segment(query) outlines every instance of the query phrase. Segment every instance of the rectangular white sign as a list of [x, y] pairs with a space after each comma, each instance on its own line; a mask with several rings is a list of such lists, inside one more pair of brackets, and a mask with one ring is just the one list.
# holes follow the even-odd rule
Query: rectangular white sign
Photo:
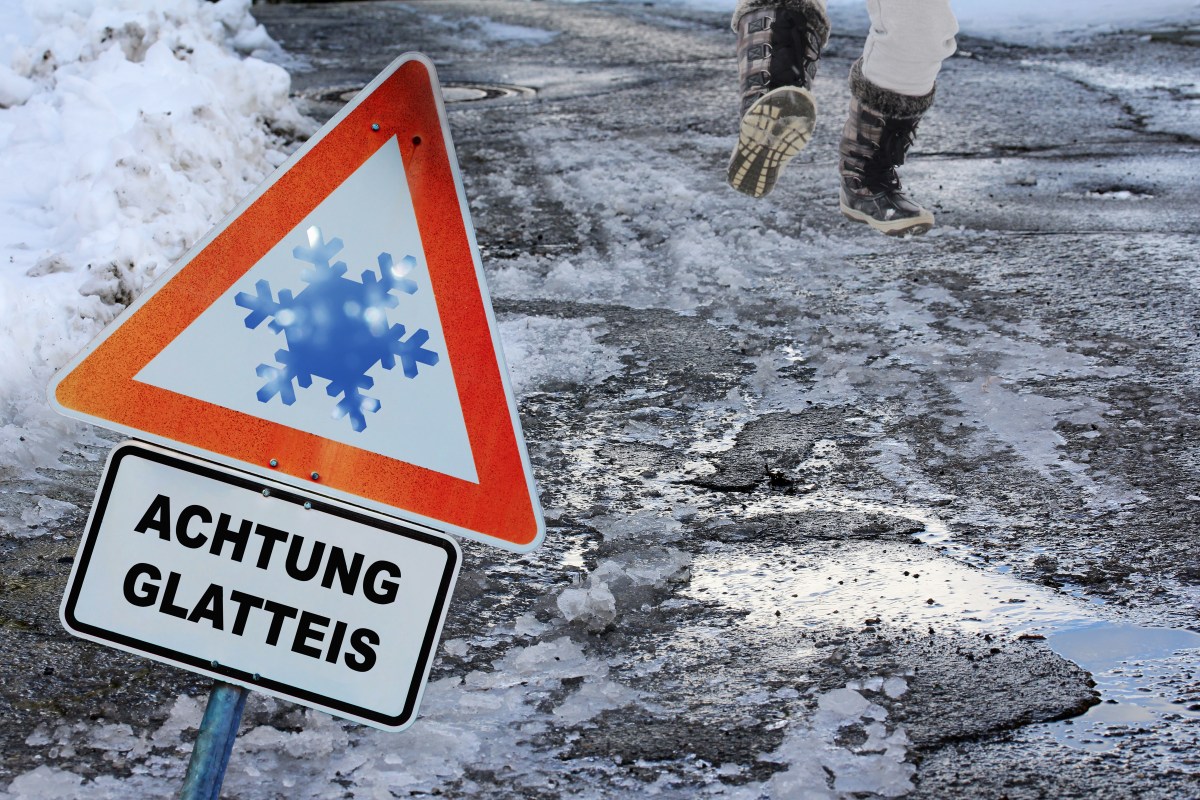
[[375, 517], [352, 507], [301, 494], [287, 487], [139, 443], [125, 442], [111, 453], [61, 607], [63, 626], [76, 635], [381, 728], [399, 731], [414, 720], [462, 558], [452, 538]]

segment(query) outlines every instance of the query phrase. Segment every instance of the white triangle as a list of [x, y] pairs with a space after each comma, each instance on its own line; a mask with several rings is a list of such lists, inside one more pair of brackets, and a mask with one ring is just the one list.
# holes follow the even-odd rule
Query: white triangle
[[[432, 288], [427, 275], [423, 249], [397, 139], [392, 137], [200, 316], [136, 375], [135, 380], [223, 407], [475, 483], [478, 478]], [[405, 341], [421, 328], [430, 336], [422, 348], [437, 354], [437, 364], [416, 363], [417, 376], [406, 378], [399, 355], [393, 368], [385, 369], [377, 359], [365, 373], [375, 384], [359, 391], [381, 403], [376, 413], [364, 412], [365, 429], [355, 432], [348, 417], [335, 418], [334, 411], [342, 396], [327, 395], [328, 381], [315, 369], [307, 389], [292, 381], [295, 403], [286, 406], [279, 394], [262, 403], [257, 395], [267, 379], [257, 374], [261, 364], [280, 368], [275, 352], [302, 348], [286, 338], [298, 328], [276, 333], [269, 327], [272, 322], [291, 324], [291, 318], [269, 316], [252, 329], [245, 324], [250, 311], [236, 302], [238, 294], [256, 295], [256, 283], [267, 280], [271, 295], [282, 303], [281, 291], [290, 291], [301, 309], [307, 307], [301, 293], [310, 287], [300, 276], [314, 267], [293, 255], [293, 247], [309, 245], [315, 227], [327, 243], [340, 238], [344, 246], [329, 261], [346, 263], [344, 279], [359, 285], [365, 270], [380, 276], [379, 255], [388, 252], [398, 267], [406, 255], [414, 257], [417, 263], [403, 277], [416, 283], [416, 292], [390, 291], [399, 304], [389, 309], [377, 306], [360, 317], [373, 322], [372, 330], [378, 335], [395, 323], [405, 326]], [[370, 350], [382, 341], [369, 335]]]

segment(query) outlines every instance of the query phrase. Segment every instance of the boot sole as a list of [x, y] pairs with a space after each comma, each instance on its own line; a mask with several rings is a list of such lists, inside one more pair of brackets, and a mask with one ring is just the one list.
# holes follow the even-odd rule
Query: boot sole
[[755, 198], [763, 197], [772, 190], [780, 174], [789, 161], [805, 147], [811, 138], [816, 116], [815, 101], [810, 91], [802, 87], [786, 86], [770, 91], [747, 110], [741, 121], [738, 141], [733, 150], [728, 169], [728, 183], [734, 190]]
[[923, 234], [932, 228], [934, 224], [934, 217], [930, 212], [926, 211], [915, 217], [896, 220], [881, 221], [849, 207], [842, 201], [840, 207], [841, 212], [847, 219], [857, 222], [864, 223], [889, 236], [902, 236]]

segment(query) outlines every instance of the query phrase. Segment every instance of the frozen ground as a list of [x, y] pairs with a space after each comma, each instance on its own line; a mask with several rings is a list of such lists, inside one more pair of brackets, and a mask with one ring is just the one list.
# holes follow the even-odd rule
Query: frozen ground
[[[940, 228], [913, 242], [873, 236], [837, 217], [832, 178], [845, 74], [860, 45], [861, 8], [834, 5], [835, 32], [816, 91], [823, 117], [813, 143], [767, 201], [755, 203], [723, 187], [734, 100], [729, 21], [717, 4], [446, 2], [258, 6], [282, 53], [229, 0], [214, 7], [186, 4], [181, 30], [212, 63], [201, 70], [176, 51], [164, 67], [195, 79], [238, 72], [233, 49], [289, 65], [301, 108], [325, 117], [398, 53], [417, 48], [432, 55], [448, 85], [453, 129], [551, 530], [542, 551], [519, 558], [471, 545], [421, 719], [406, 735], [383, 734], [254, 697], [226, 780], [230, 797], [866, 797], [1200, 797], [1200, 679], [1197, 319], [1200, 136], [1193, 4], [1146, 4], [1137, 20], [1096, 13], [1077, 26], [1077, 4], [1019, 5], [1073, 35], [1050, 41], [1021, 37], [978, 2], [963, 7], [964, 32], [905, 174], [916, 195], [934, 205]], [[106, 444], [43, 415], [34, 393], [53, 368], [120, 304], [86, 282], [86, 263], [118, 240], [86, 237], [110, 222], [160, 249], [121, 251], [142, 282], [208, 225], [303, 132], [273, 67], [249, 61], [275, 88], [267, 99], [198, 92], [185, 106], [230, 102], [218, 127], [158, 136], [165, 142], [249, 142], [246, 152], [200, 151], [126, 187], [114, 165], [147, 116], [101, 151], [59, 160], [95, 182], [58, 195], [47, 177], [7, 203], [34, 222], [0, 237], [13, 266], [2, 273], [11, 329], [2, 375], [6, 482], [0, 495], [0, 646], [4, 647], [0, 779], [9, 797], [168, 797], [177, 789], [207, 687], [192, 676], [67, 638], [55, 611]], [[125, 201], [125, 215], [51, 228], [41, 216], [68, 199], [140, 198], [166, 185], [154, 203]], [[36, 91], [0, 115], [68, 113], [81, 80], [33, 76]], [[137, 53], [93, 58], [68, 62], [100, 91], [108, 68], [162, 91]], [[100, 48], [106, 25], [45, 26], [50, 34]], [[40, 316], [63, 311], [75, 327], [54, 352]], [[35, 136], [9, 168], [48, 159]], [[54, 255], [60, 267], [29, 270]]]

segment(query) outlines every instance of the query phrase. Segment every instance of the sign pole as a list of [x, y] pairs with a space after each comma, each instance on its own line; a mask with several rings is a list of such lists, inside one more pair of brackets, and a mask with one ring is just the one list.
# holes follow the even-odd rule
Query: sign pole
[[218, 800], [224, 777], [249, 692], [244, 688], [218, 681], [214, 686], [202, 720], [180, 796], [180, 800]]

